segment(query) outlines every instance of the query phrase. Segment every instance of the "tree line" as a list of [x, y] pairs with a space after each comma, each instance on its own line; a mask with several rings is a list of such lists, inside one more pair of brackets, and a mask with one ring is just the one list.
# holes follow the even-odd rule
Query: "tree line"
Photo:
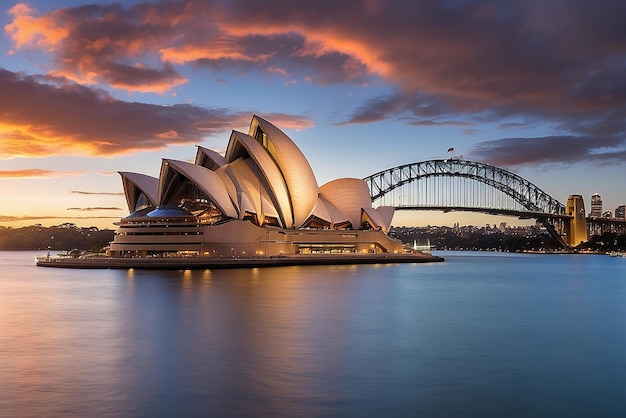
[[[548, 250], [552, 251], [561, 249], [556, 240], [545, 231], [529, 228], [529, 233], [523, 235], [506, 233], [493, 228], [489, 230], [482, 228], [471, 231], [456, 231], [451, 228], [442, 227], [436, 228], [426, 227], [428, 228], [414, 227], [416, 228], [392, 229], [389, 234], [408, 244], [415, 242], [423, 245], [428, 241], [433, 248], [455, 250], [489, 250], [515, 252]], [[575, 250], [601, 252], [626, 251], [626, 236], [608, 232], [601, 235], [592, 235], [588, 241], [575, 247]]]
[[46, 250], [67, 251], [75, 249], [98, 252], [107, 246], [113, 240], [115, 231], [107, 229], [100, 230], [96, 227], [83, 228], [77, 227], [73, 224], [64, 224], [59, 226], [45, 227], [38, 225], [16, 228], [0, 226], [0, 250]]

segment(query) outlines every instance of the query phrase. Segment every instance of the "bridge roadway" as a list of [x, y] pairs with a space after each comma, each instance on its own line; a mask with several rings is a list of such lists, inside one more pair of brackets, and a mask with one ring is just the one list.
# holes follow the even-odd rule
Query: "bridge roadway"
[[545, 218], [565, 220], [569, 220], [573, 218], [572, 216], [564, 214], [556, 214], [540, 212], [514, 210], [510, 209], [490, 208], [480, 208], [456, 206], [411, 206], [403, 205], [401, 206], [395, 206], [396, 210], [434, 211], [441, 211], [445, 213], [460, 211], [482, 213], [492, 215], [501, 215], [515, 217], [522, 219], [534, 219]]

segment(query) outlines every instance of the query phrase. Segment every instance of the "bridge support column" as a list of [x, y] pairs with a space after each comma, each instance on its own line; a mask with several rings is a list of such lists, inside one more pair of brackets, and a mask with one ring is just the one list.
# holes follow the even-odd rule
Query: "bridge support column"
[[582, 242], [588, 241], [587, 225], [585, 213], [584, 201], [582, 195], [569, 195], [566, 206], [566, 214], [573, 217], [570, 220], [566, 222], [566, 243], [571, 246], [576, 246]]

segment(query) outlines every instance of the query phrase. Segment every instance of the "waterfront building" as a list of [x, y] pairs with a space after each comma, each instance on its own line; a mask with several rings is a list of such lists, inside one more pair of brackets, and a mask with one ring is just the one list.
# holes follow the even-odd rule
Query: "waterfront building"
[[615, 210], [615, 218], [618, 219], [622, 219], [622, 220], [626, 219], [626, 205], [619, 205]]
[[364, 180], [353, 178], [336, 179], [320, 186], [305, 156], [287, 135], [268, 121], [258, 116], [253, 116], [248, 133], [232, 132], [224, 155], [199, 146], [193, 163], [163, 158], [159, 178], [131, 172], [120, 172], [130, 214], [116, 223], [119, 229], [110, 247], [110, 255], [120, 257], [209, 257], [220, 258], [243, 257], [247, 258], [302, 254], [344, 254], [385, 253], [398, 254], [404, 252], [402, 242], [387, 235], [394, 212], [394, 207], [372, 207], [369, 191]]
[[602, 200], [601, 196], [597, 193], [594, 193], [591, 197], [591, 211], [589, 215], [591, 217], [598, 217], [598, 218], [602, 216]]

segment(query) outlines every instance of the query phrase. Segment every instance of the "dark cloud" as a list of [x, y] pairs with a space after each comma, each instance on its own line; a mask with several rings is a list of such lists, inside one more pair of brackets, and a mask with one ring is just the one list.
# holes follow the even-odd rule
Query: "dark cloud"
[[[82, 86], [64, 79], [46, 76], [29, 76], [0, 69], [0, 122], [12, 127], [10, 131], [0, 131], [0, 159], [19, 156], [75, 155], [82, 154], [108, 156], [138, 151], [159, 149], [169, 145], [200, 143], [206, 137], [229, 130], [234, 126], [243, 126], [249, 122], [251, 112], [236, 112], [222, 108], [209, 109], [187, 104], [164, 106], [118, 100], [103, 90]], [[311, 126], [310, 119], [278, 113], [275, 118], [285, 122], [285, 127], [300, 128]]]
[[[393, 95], [375, 98], [367, 100], [357, 107], [349, 118], [343, 124], [367, 123], [376, 121], [396, 118], [406, 120], [409, 125], [422, 126], [434, 122], [434, 118], [443, 118], [454, 117], [455, 113], [448, 107], [442, 99], [421, 93], [417, 93], [413, 95], [399, 93]], [[456, 123], [469, 123], [465, 121], [457, 121]]]
[[217, 71], [230, 71], [241, 74], [249, 73], [253, 71], [274, 73], [285, 78], [293, 78], [323, 85], [351, 82], [358, 83], [364, 83], [371, 78], [364, 63], [348, 54], [335, 51], [308, 51], [305, 37], [294, 32], [284, 34], [256, 35], [247, 35], [230, 37], [227, 45], [235, 51], [224, 51], [220, 54], [213, 53], [208, 56], [203, 56], [202, 51], [212, 44], [219, 43], [218, 48], [224, 46], [222, 40], [204, 39], [196, 46], [187, 49], [187, 56], [182, 51], [180, 58], [192, 62], [198, 67], [205, 67]]
[[[66, 7], [41, 14], [25, 5], [19, 5], [10, 10], [15, 20], [4, 28], [13, 38], [16, 45], [22, 47], [33, 44], [51, 54], [53, 58], [53, 73], [87, 84], [101, 82], [115, 87], [132, 91], [157, 92], [164, 92], [179, 84], [187, 82], [170, 64], [158, 62], [151, 57], [167, 39], [175, 37], [171, 24], [165, 22], [166, 17], [178, 14], [169, 8], [176, 2], [164, 2], [151, 11], [148, 3], [143, 3], [127, 8], [118, 3], [101, 5], [95, 4], [76, 7]], [[159, 10], [160, 19], [150, 19], [150, 14]]]
[[409, 125], [414, 126], [458, 126], [456, 127], [472, 126], [473, 124], [469, 122], [456, 121], [446, 120], [439, 121], [433, 120], [421, 120], [415, 121], [408, 122]]
[[[577, 1], [551, 0], [391, 1], [370, 0], [298, 2], [283, 0], [217, 1], [171, 0], [139, 3], [126, 7], [119, 4], [85, 6], [40, 13], [25, 7], [11, 9], [13, 20], [6, 28], [17, 50], [33, 46], [51, 53], [54, 73], [85, 82], [100, 82], [131, 91], [165, 91], [187, 81], [176, 69], [185, 63], [214, 71], [227, 70], [240, 74], [252, 71], [269, 73], [290, 81], [308, 81], [320, 84], [349, 83], [364, 85], [381, 81], [394, 87], [396, 93], [367, 100], [347, 111], [343, 123], [369, 123], [388, 119], [402, 120], [417, 127], [451, 121], [461, 124], [497, 123], [508, 131], [520, 123], [551, 128], [554, 137], [517, 139], [525, 150], [545, 148], [550, 151], [553, 143], [550, 138], [577, 138], [589, 142], [585, 153], [579, 153], [579, 159], [602, 159], [604, 143], [623, 144], [626, 116], [626, 3], [619, 0]], [[178, 134], [178, 142], [188, 141], [217, 111], [175, 106], [162, 109], [164, 120], [149, 117], [158, 113], [149, 106], [125, 103], [132, 114], [146, 116], [146, 125], [157, 123], [156, 135]], [[183, 117], [182, 128], [174, 120], [184, 113], [210, 113], [194, 123]], [[527, 152], [527, 164], [542, 161], [541, 155]], [[84, 92], [86, 101], [95, 94], [104, 103], [104, 95], [93, 90]], [[161, 146], [158, 140], [148, 139], [141, 145], [150, 148]], [[619, 148], [613, 156], [605, 155], [605, 161], [621, 161]], [[122, 137], [125, 143], [132, 128], [127, 126]], [[119, 102], [113, 101], [111, 112], [124, 106]], [[146, 126], [137, 129], [145, 136]], [[135, 147], [143, 141], [132, 140]]]
[[[326, 83], [353, 81], [361, 82], [376, 74], [396, 85], [403, 92], [442, 96], [471, 112], [499, 105], [514, 104], [523, 108], [535, 105], [606, 106], [607, 102], [624, 100], [626, 90], [626, 77], [622, 71], [626, 34], [621, 17], [626, 15], [626, 4], [617, 0], [586, 2], [528, 0], [442, 2], [433, 0], [381, 2], [356, 0], [341, 2], [327, 0], [294, 3], [283, 0], [235, 2], [218, 2], [194, 0], [172, 0], [156, 2], [142, 2], [126, 7], [119, 4], [92, 5], [39, 13], [33, 10], [13, 11], [14, 20], [6, 29], [20, 47], [35, 44], [50, 51], [58, 64], [68, 72], [92, 73], [110, 84], [131, 86], [184, 82], [171, 64], [193, 62], [216, 69], [235, 68], [245, 71], [256, 69], [309, 76], [311, 80]], [[26, 16], [39, 25], [36, 30], [25, 31], [19, 16]]]
[[472, 159], [483, 161], [498, 166], [546, 165], [563, 164], [582, 162], [590, 162], [599, 165], [623, 164], [626, 160], [626, 150], [615, 150], [611, 151], [606, 149], [614, 149], [622, 143], [620, 139], [610, 138], [601, 143], [588, 137], [560, 136], [551, 136], [549, 137], [527, 138], [507, 138], [482, 142], [473, 147], [469, 152]]

